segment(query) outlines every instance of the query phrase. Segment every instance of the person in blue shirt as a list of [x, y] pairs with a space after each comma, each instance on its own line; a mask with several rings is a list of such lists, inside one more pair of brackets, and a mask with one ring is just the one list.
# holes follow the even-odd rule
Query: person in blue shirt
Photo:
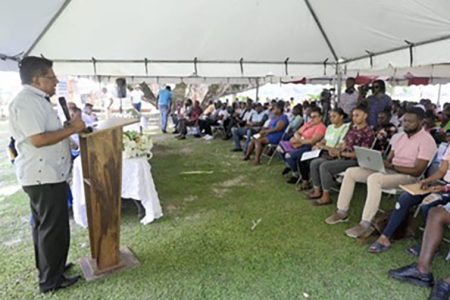
[[367, 98], [367, 101], [369, 109], [368, 123], [374, 130], [378, 124], [378, 114], [383, 111], [390, 111], [392, 102], [391, 98], [385, 94], [386, 88], [384, 80], [375, 80], [372, 84], [372, 95]]
[[157, 98], [156, 108], [160, 110], [160, 113], [161, 129], [163, 133], [167, 133], [167, 125], [168, 117], [170, 113], [172, 101], [172, 96], [171, 87], [166, 85], [165, 89], [161, 89]]
[[256, 165], [260, 164], [262, 152], [264, 147], [269, 144], [276, 145], [279, 143], [287, 126], [289, 125], [289, 121], [287, 117], [284, 113], [284, 101], [279, 101], [273, 106], [272, 111], [273, 115], [267, 127], [263, 127], [259, 133], [259, 136], [254, 136], [249, 146], [245, 155], [244, 160], [249, 160], [254, 150], [255, 150], [255, 157], [254, 164]]

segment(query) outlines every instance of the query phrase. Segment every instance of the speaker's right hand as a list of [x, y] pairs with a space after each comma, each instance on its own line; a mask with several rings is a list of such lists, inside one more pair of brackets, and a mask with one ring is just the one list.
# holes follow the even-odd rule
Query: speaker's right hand
[[70, 123], [69, 127], [73, 130], [74, 133], [79, 133], [83, 132], [86, 127], [85, 123], [83, 122], [81, 118], [75, 118], [71, 120]]

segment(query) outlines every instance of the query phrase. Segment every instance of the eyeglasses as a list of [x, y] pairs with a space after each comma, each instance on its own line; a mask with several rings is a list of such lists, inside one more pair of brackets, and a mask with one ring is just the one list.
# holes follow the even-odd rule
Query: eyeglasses
[[55, 81], [58, 81], [58, 78], [55, 76], [41, 76], [39, 77], [44, 78]]
[[312, 119], [321, 117], [318, 115], [310, 115], [311, 120]]
[[373, 87], [372, 85], [373, 89], [377, 89], [381, 87], [378, 85], [373, 85]]

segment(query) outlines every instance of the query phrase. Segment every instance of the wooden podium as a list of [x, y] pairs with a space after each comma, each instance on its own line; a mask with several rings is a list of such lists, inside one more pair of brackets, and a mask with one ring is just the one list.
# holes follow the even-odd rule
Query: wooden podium
[[80, 148], [87, 213], [91, 254], [91, 257], [80, 258], [80, 264], [85, 280], [89, 281], [107, 276], [112, 273], [138, 265], [140, 263], [128, 247], [120, 248], [121, 197], [122, 171], [122, 128], [127, 125], [137, 123], [139, 120], [113, 117], [99, 124], [92, 133], [80, 135]]

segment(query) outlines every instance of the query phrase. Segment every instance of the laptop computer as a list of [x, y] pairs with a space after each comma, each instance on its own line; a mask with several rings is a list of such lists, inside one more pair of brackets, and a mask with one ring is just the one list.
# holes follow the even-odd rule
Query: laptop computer
[[385, 168], [381, 152], [376, 150], [366, 148], [357, 146], [354, 146], [355, 152], [357, 158], [358, 164], [360, 167], [383, 173], [388, 173]]

